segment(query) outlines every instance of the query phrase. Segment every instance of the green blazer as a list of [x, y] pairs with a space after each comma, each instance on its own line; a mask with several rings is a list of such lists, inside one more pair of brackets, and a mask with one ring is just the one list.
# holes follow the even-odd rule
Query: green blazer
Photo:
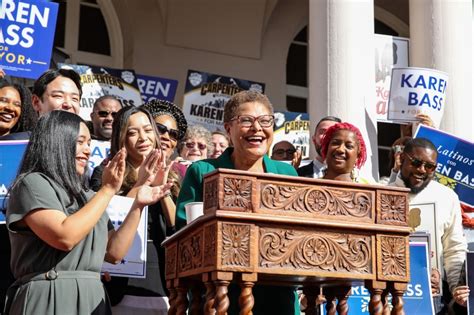
[[[223, 152], [221, 156], [216, 159], [208, 159], [195, 162], [187, 169], [177, 201], [176, 214], [176, 225], [177, 229], [180, 229], [186, 225], [185, 203], [194, 202], [203, 202], [203, 179], [206, 174], [218, 168], [236, 169], [231, 159], [233, 148], [229, 148]], [[274, 174], [298, 176], [298, 175], [294, 167], [288, 164], [270, 159], [266, 154], [264, 157], [264, 162], [265, 172]]]
[[[190, 202], [195, 202], [203, 201], [203, 179], [204, 175], [218, 168], [236, 169], [231, 159], [233, 148], [228, 148], [219, 158], [202, 160], [194, 163], [189, 167], [184, 178], [177, 202], [176, 215], [176, 227], [179, 229], [186, 225], [186, 218], [184, 205]], [[257, 315], [261, 314], [284, 315], [300, 315], [300, 307], [297, 293], [292, 287], [287, 287], [256, 285], [253, 289], [253, 294], [255, 298], [255, 304], [253, 308], [253, 314]], [[266, 173], [298, 176], [296, 171], [293, 166], [282, 162], [271, 160], [266, 154], [264, 157], [264, 165]], [[229, 285], [229, 294], [230, 306], [228, 310], [228, 314], [239, 314], [238, 300], [240, 289], [235, 285]]]

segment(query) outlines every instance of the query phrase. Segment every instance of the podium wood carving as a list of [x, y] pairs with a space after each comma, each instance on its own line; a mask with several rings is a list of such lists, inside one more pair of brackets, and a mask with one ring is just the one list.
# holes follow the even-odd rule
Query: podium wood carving
[[[338, 300], [338, 303], [327, 303], [328, 314], [346, 314], [349, 289], [352, 283], [364, 282], [371, 293], [370, 314], [382, 314], [388, 306], [384, 304], [383, 293], [388, 290], [392, 293], [392, 314], [404, 314], [402, 296], [409, 279], [409, 229], [407, 225], [408, 202], [407, 197], [408, 190], [375, 185], [368, 185], [267, 174], [256, 174], [233, 170], [219, 169], [205, 176], [204, 185], [204, 215], [193, 222], [164, 242], [166, 249], [166, 277], [170, 295], [170, 314], [183, 314], [189, 303], [186, 293], [189, 288], [206, 288], [206, 300], [192, 299], [190, 309], [192, 313], [225, 314], [228, 306], [227, 287], [232, 280], [239, 281], [241, 292], [239, 303], [242, 314], [251, 314], [253, 303], [252, 288], [255, 283], [274, 283], [302, 288], [308, 297], [315, 298], [321, 287], [328, 301]], [[308, 302], [307, 314], [314, 313], [314, 299]]]

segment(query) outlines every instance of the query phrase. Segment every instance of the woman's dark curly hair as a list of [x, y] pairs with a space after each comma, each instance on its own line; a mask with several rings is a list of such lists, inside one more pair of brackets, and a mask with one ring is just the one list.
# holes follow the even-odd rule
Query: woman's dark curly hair
[[21, 110], [20, 117], [17, 123], [13, 127], [10, 131], [10, 133], [29, 131], [32, 131], [36, 124], [38, 120], [38, 115], [34, 109], [32, 105], [32, 95], [30, 91], [25, 86], [18, 84], [11, 83], [11, 82], [4, 78], [0, 78], [0, 90], [6, 87], [10, 87], [14, 89], [19, 93], [21, 102]]

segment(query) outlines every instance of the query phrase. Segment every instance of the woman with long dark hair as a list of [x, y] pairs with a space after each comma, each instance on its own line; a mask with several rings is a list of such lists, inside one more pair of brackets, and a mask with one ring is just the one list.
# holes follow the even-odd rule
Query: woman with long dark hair
[[151, 187], [146, 182], [137, 192], [135, 200], [125, 220], [118, 230], [114, 231], [105, 210], [111, 199], [121, 188], [125, 170], [126, 149], [122, 148], [103, 170], [103, 186], [95, 195], [84, 187], [86, 169], [90, 152], [90, 133], [84, 121], [77, 115], [63, 111], [54, 111], [40, 118], [33, 132], [17, 177], [11, 189], [7, 210], [7, 226], [9, 230], [12, 249], [11, 267], [16, 280], [7, 293], [6, 314], [111, 314], [110, 306], [100, 279], [100, 272], [103, 261], [118, 263], [126, 254], [136, 233], [143, 207], [158, 200], [168, 193], [170, 185]]
[[[175, 206], [173, 200], [174, 184], [171, 192], [155, 204], [150, 205], [148, 213], [148, 237], [146, 275], [145, 279], [114, 277], [105, 283], [113, 308], [114, 313], [124, 314], [128, 313], [139, 314], [149, 314], [166, 313], [167, 309], [163, 298], [166, 297], [164, 270], [165, 253], [161, 243], [174, 227]], [[143, 107], [127, 107], [121, 109], [115, 116], [112, 130], [110, 157], [114, 158], [120, 152], [120, 148], [125, 147], [127, 151], [125, 178], [119, 191], [119, 195], [135, 198], [137, 192], [149, 177], [149, 173], [157, 168], [159, 174], [151, 185], [162, 185], [168, 181], [171, 165], [166, 163], [168, 157], [161, 143], [157, 127], [150, 113]], [[94, 171], [93, 177], [95, 178], [103, 166], [99, 166]], [[101, 184], [95, 181], [93, 189], [97, 189]], [[169, 202], [173, 207], [166, 206]]]

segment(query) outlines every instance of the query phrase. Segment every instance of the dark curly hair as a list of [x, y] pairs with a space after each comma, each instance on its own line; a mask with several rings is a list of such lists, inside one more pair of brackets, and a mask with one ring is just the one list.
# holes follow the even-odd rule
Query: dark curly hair
[[169, 101], [161, 100], [155, 99], [157, 100], [152, 100], [141, 106], [144, 108], [151, 114], [153, 118], [163, 115], [167, 115], [171, 117], [176, 121], [178, 128], [179, 135], [177, 140], [181, 141], [184, 137], [186, 133], [188, 126], [186, 119], [183, 113], [179, 107], [175, 104]]
[[366, 146], [361, 133], [359, 129], [353, 125], [344, 121], [343, 123], [338, 123], [330, 127], [326, 132], [321, 142], [321, 154], [324, 160], [326, 158], [328, 147], [331, 140], [336, 132], [340, 130], [347, 130], [353, 132], [356, 136], [358, 144], [358, 154], [355, 166], [360, 169], [364, 164], [367, 158]]
[[12, 83], [6, 79], [0, 77], [0, 89], [7, 87], [11, 87], [18, 91], [21, 101], [21, 112], [20, 117], [17, 123], [13, 127], [10, 131], [10, 133], [29, 131], [33, 130], [38, 120], [38, 115], [34, 109], [32, 105], [32, 100], [31, 93], [28, 88], [22, 85]]

